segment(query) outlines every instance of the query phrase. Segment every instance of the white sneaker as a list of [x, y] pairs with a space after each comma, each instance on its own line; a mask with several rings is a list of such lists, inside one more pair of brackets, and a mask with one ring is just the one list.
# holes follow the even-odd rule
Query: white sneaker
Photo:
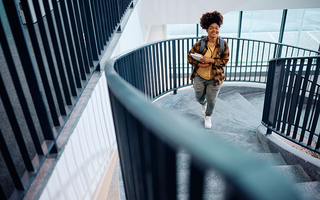
[[204, 124], [205, 128], [210, 129], [212, 127], [211, 116], [205, 116], [205, 120]]
[[201, 110], [203, 115], [205, 116], [206, 108], [206, 104], [204, 105], [201, 104]]

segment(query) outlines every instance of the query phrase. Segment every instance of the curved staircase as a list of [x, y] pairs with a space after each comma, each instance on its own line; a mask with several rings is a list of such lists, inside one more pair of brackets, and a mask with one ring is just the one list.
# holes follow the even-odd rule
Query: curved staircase
[[[240, 83], [232, 83], [226, 82], [223, 86], [218, 96], [215, 108], [212, 117], [212, 128], [205, 131], [209, 134], [220, 136], [226, 141], [245, 149], [255, 154], [265, 162], [271, 163], [277, 171], [281, 173], [289, 182], [293, 183], [299, 196], [303, 199], [320, 199], [320, 182], [313, 177], [310, 177], [300, 165], [288, 165], [280, 152], [271, 152], [267, 143], [258, 139], [257, 133], [257, 129], [261, 124], [261, 119], [264, 99], [265, 85], [261, 84], [250, 84], [250, 86]], [[167, 110], [177, 117], [185, 118], [194, 122], [200, 129], [204, 129], [204, 118], [201, 112], [200, 104], [195, 101], [193, 87], [180, 88], [176, 95], [171, 93], [154, 101], [154, 105]], [[224, 183], [222, 176], [214, 170], [206, 174], [205, 185], [204, 199], [224, 199], [224, 191], [227, 187]], [[189, 158], [191, 157], [182, 149], [178, 156], [177, 162], [179, 187], [178, 185], [178, 199], [188, 199], [187, 190], [189, 186], [188, 180], [190, 175], [186, 169], [190, 167]], [[266, 184], [266, 190], [269, 188]]]

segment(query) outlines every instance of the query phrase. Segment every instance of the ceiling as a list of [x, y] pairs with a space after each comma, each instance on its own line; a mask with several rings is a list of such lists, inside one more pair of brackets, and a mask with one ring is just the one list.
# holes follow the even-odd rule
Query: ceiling
[[142, 23], [146, 25], [180, 24], [192, 24], [199, 23], [199, 20], [203, 13], [207, 12], [211, 12], [217, 10], [223, 14], [224, 14], [230, 11], [253, 10], [262, 10], [285, 9], [315, 8], [320, 8], [320, 0], [209, 0], [211, 1], [205, 0], [141, 0], [141, 11], [140, 15]]

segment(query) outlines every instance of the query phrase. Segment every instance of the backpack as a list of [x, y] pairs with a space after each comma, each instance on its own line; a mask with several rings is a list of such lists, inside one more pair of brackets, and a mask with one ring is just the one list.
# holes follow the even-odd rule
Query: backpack
[[[201, 36], [201, 44], [199, 52], [201, 55], [203, 51], [205, 46], [206, 40], [206, 36]], [[218, 37], [220, 41], [221, 50], [221, 54], [220, 55], [222, 55], [222, 53], [223, 53], [225, 49], [224, 48], [224, 41], [222, 37], [218, 36]]]

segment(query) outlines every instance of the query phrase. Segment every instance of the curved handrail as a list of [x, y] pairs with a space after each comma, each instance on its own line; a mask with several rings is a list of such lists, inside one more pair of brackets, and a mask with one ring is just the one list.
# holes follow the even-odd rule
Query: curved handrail
[[[180, 87], [191, 85], [193, 82], [189, 78], [193, 67], [187, 62], [187, 54], [193, 44], [200, 38], [191, 37], [187, 38], [170, 39], [156, 42], [141, 46], [119, 56], [118, 62], [131, 62], [132, 68], [140, 68], [143, 63], [149, 71], [144, 73], [151, 73], [156, 74], [159, 72], [153, 71], [153, 64], [155, 71], [162, 67], [163, 71], [159, 71], [162, 77], [156, 78], [161, 81], [162, 86], [155, 91], [151, 88], [142, 88], [130, 81], [128, 74], [121, 71], [121, 67], [115, 69], [129, 82], [143, 92], [148, 96], [153, 99], [157, 98], [169, 92], [174, 91]], [[297, 52], [296, 56], [303, 54], [303, 56], [310, 55], [318, 55], [319, 52], [282, 44], [263, 41], [235, 38], [225, 38], [229, 45], [230, 59], [228, 64], [225, 69], [225, 81], [240, 81], [266, 83], [267, 81], [268, 65], [269, 60], [277, 57], [277, 51], [284, 52], [282, 56], [285, 57], [292, 56], [293, 52]], [[146, 62], [142, 63], [141, 59], [146, 59], [151, 58]], [[132, 62], [128, 60], [135, 59], [139, 62]], [[153, 85], [159, 87], [156, 82]], [[176, 51], [172, 51], [172, 49], [176, 49]], [[246, 49], [248, 53], [244, 53]], [[148, 80], [150, 83], [154, 81]], [[168, 75], [167, 73], [171, 71]]]
[[315, 152], [320, 153], [320, 137], [316, 132], [318, 124], [318, 120], [320, 112], [320, 103], [319, 99], [320, 87], [319, 82], [320, 60], [320, 56], [316, 56], [312, 57], [278, 58], [269, 61], [270, 69], [268, 76], [268, 81], [266, 87], [266, 91], [262, 121], [262, 122], [268, 129], [268, 133], [274, 132], [283, 137], [306, 148]]
[[[178, 57], [172, 57], [178, 52], [166, 52], [159, 44], [165, 48], [165, 44], [175, 46], [177, 40], [173, 39], [145, 45], [111, 60], [107, 64], [105, 69], [115, 123], [119, 151], [123, 169], [126, 193], [132, 197], [147, 195], [145, 190], [154, 189], [158, 184], [151, 181], [145, 176], [152, 176], [151, 180], [159, 178], [156, 172], [166, 176], [165, 182], [170, 186], [166, 191], [168, 196], [176, 196], [176, 180], [175, 157], [180, 148], [186, 149], [191, 155], [191, 176], [190, 195], [202, 195], [204, 172], [210, 169], [216, 169], [223, 174], [229, 187], [226, 195], [240, 199], [298, 199], [291, 187], [267, 164], [261, 162], [253, 156], [227, 144], [223, 141], [198, 129], [187, 122], [181, 120], [171, 116], [160, 109], [152, 105], [146, 97], [156, 98], [160, 95], [192, 83], [187, 81], [182, 81], [177, 71], [181, 72], [183, 66], [179, 66], [175, 59], [182, 59]], [[171, 57], [166, 62], [168, 68], [159, 68], [160, 57], [164, 61], [164, 55], [153, 56], [158, 51]], [[165, 163], [160, 168], [155, 163]], [[180, 79], [181, 85], [178, 80], [174, 83], [171, 79]], [[172, 73], [165, 74], [166, 78], [161, 75], [168, 71]], [[159, 82], [155, 83], [154, 78]], [[151, 64], [155, 67], [150, 68]]]

